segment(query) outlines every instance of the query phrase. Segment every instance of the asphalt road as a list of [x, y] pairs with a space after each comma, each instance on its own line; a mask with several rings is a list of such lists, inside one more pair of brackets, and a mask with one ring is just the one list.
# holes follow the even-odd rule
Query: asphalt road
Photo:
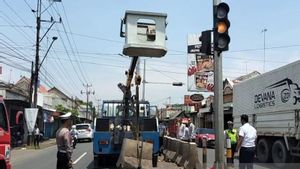
[[[255, 158], [255, 161], [253, 167], [255, 169], [281, 169], [277, 167], [276, 166], [276, 165], [272, 163], [259, 163]], [[213, 149], [209, 149], [208, 147], [207, 152], [207, 168], [209, 168], [213, 166], [215, 159], [215, 150]], [[284, 169], [299, 169], [300, 167], [300, 163], [287, 163], [289, 164], [285, 164]], [[198, 156], [200, 161], [202, 161], [203, 148], [198, 148]], [[239, 168], [239, 163], [238, 159], [235, 159], [234, 162], [234, 168]], [[282, 165], [281, 163], [280, 165]]]
[[[56, 156], [57, 150], [56, 146], [52, 146], [47, 148], [38, 150], [13, 150], [12, 153], [12, 165], [13, 169], [55, 169], [56, 167]], [[85, 143], [78, 143], [76, 148], [73, 153], [72, 159], [74, 164], [74, 169], [93, 169], [93, 163], [92, 144], [88, 142], [83, 142]]]
[[[13, 169], [56, 169], [56, 156], [57, 150], [56, 145], [47, 148], [35, 150], [34, 149], [20, 150], [13, 150], [11, 156], [11, 160]], [[72, 158], [74, 165], [74, 169], [94, 169], [93, 161], [94, 157], [93, 156], [92, 143], [88, 142], [77, 143], [76, 149], [73, 152]], [[157, 169], [180, 169], [180, 167], [177, 167], [176, 164], [163, 162], [159, 161]], [[100, 167], [103, 169], [116, 169], [115, 163], [111, 164], [107, 163], [109, 165]], [[160, 157], [161, 161], [163, 157]]]
[[[11, 156], [12, 154], [11, 160], [13, 169], [56, 169], [56, 156], [57, 150], [56, 146], [51, 146], [43, 149], [36, 150], [32, 149], [22, 150], [13, 150]], [[94, 169], [93, 162], [93, 158], [92, 143], [88, 142], [84, 142], [82, 143], [78, 143], [76, 149], [74, 150], [72, 158], [74, 163], [74, 169]], [[215, 150], [213, 149], [207, 149], [207, 168], [212, 167], [214, 162]], [[178, 169], [178, 167], [174, 164], [163, 162], [158, 162], [158, 169]], [[254, 163], [254, 169], [277, 169], [273, 164], [268, 164]], [[202, 156], [203, 152], [201, 148], [198, 148], [198, 157], [201, 162], [202, 160]], [[107, 166], [101, 167], [107, 169], [115, 169], [115, 163]], [[235, 167], [233, 168], [238, 168], [238, 160], [235, 160]], [[292, 164], [290, 165], [294, 166], [297, 164]], [[296, 165], [299, 166], [299, 164]], [[287, 167], [290, 168], [292, 167]]]

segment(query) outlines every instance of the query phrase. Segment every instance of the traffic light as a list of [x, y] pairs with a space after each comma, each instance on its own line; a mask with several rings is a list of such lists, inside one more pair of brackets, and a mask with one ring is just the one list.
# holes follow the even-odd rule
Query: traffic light
[[228, 30], [230, 26], [230, 23], [228, 19], [228, 14], [230, 9], [228, 5], [225, 3], [220, 3], [220, 4], [214, 7], [214, 50], [221, 52], [223, 51], [227, 51], [229, 47], [230, 39], [229, 35], [228, 34]]
[[205, 54], [207, 55], [211, 55], [211, 30], [207, 30], [202, 32], [200, 37], [199, 40], [200, 40], [202, 44], [201, 45], [200, 52]]

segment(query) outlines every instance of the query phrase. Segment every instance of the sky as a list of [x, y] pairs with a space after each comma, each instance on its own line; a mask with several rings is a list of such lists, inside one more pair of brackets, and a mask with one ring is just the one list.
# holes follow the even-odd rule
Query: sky
[[[92, 84], [91, 90], [96, 92], [90, 96], [92, 100], [122, 99], [122, 93], [117, 86], [118, 82], [125, 83], [126, 77], [124, 72], [129, 68], [131, 59], [126, 56], [118, 55], [122, 52], [125, 39], [120, 37], [120, 19], [123, 18], [126, 10], [131, 10], [166, 13], [168, 25], [166, 31], [168, 39], [166, 43], [168, 51], [164, 58], [141, 58], [141, 72], [146, 59], [146, 82], [161, 82], [165, 83], [180, 82], [187, 83], [187, 56], [186, 52], [187, 46], [187, 35], [207, 30], [212, 28], [212, 0], [81, 0], [63, 0], [59, 3], [53, 3], [48, 0], [42, 0], [43, 7], [42, 20], [50, 20], [51, 16], [57, 21], [62, 17], [62, 23], [55, 23], [41, 43], [40, 57], [44, 56], [54, 36], [58, 38], [53, 44], [41, 68], [41, 83], [49, 88], [55, 86], [65, 92], [70, 96], [75, 96], [85, 100], [85, 95], [80, 92], [85, 90], [84, 84]], [[226, 3], [230, 6], [229, 19], [231, 23], [229, 30], [231, 40], [228, 52], [223, 52], [223, 78], [233, 79], [256, 70], [263, 73], [264, 61], [264, 38], [263, 29], [268, 29], [265, 33], [265, 71], [269, 71], [297, 60], [300, 56], [299, 9], [300, 1], [290, 0], [281, 1], [261, 0], [242, 1], [238, 0], [227, 0]], [[30, 76], [31, 61], [34, 61], [35, 55], [36, 24], [35, 15], [31, 10], [35, 10], [37, 0], [0, 0], [0, 64], [3, 68], [0, 80], [13, 83], [17, 82], [20, 76]], [[187, 86], [177, 87], [167, 84], [156, 84], [146, 83], [145, 98], [153, 104], [161, 106], [168, 103], [183, 103], [183, 96], [193, 94], [187, 91]], [[45, 34], [51, 23], [43, 21], [41, 35]]]

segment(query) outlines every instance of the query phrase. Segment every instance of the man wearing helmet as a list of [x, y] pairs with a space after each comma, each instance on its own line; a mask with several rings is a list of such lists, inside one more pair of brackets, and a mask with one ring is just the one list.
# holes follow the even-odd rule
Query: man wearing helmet
[[231, 157], [232, 161], [229, 162], [232, 163], [233, 163], [234, 155], [236, 149], [238, 137], [237, 130], [233, 128], [233, 122], [231, 121], [229, 121], [227, 122], [228, 128], [229, 129], [225, 130], [225, 137], [226, 139], [230, 139], [231, 147]]
[[72, 127], [70, 131], [71, 137], [72, 135], [73, 143], [73, 148], [75, 149], [77, 142], [77, 140], [79, 132], [77, 130], [75, 125], [72, 125]]

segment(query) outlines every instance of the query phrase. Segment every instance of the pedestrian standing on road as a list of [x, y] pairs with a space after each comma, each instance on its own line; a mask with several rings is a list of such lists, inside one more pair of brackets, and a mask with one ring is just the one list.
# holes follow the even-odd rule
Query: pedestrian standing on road
[[225, 130], [225, 137], [226, 139], [230, 139], [231, 149], [230, 147], [231, 151], [231, 158], [233, 160], [228, 162], [230, 163], [234, 163], [234, 154], [236, 150], [237, 143], [238, 137], [237, 130], [233, 128], [233, 123], [232, 121], [228, 121], [227, 123], [228, 127], [229, 128]]
[[183, 135], [185, 125], [184, 124], [180, 122], [181, 123], [177, 123], [178, 126], [177, 131], [177, 138], [180, 139], [181, 139], [181, 138]]
[[189, 136], [190, 140], [193, 132], [194, 134], [195, 126], [191, 120], [190, 118], [189, 121]]
[[56, 140], [58, 152], [57, 153], [57, 169], [68, 169], [72, 168], [72, 162], [71, 158], [72, 154], [72, 140], [71, 136], [70, 131], [69, 131], [72, 125], [72, 122], [70, 118], [71, 114], [72, 113], [67, 113], [64, 115], [60, 116], [62, 124], [62, 127], [56, 131]]
[[37, 149], [41, 148], [39, 147], [40, 135], [40, 131], [36, 123], [33, 133], [34, 137], [34, 145], [35, 149], [39, 148]]
[[237, 150], [239, 150], [239, 168], [241, 169], [245, 169], [245, 168], [249, 169], [253, 169], [253, 164], [255, 152], [255, 144], [257, 136], [257, 132], [255, 128], [248, 123], [248, 115], [243, 114], [241, 117], [241, 121], [242, 125], [239, 129], [239, 137], [237, 146]]
[[185, 125], [183, 134], [181, 138], [181, 140], [186, 141], [188, 141], [189, 143], [190, 139], [190, 136], [189, 131], [188, 124], [183, 124]]
[[166, 127], [164, 123], [160, 122], [159, 127], [159, 147], [160, 147], [159, 151], [159, 155], [161, 155], [163, 142], [163, 139], [166, 134]]

